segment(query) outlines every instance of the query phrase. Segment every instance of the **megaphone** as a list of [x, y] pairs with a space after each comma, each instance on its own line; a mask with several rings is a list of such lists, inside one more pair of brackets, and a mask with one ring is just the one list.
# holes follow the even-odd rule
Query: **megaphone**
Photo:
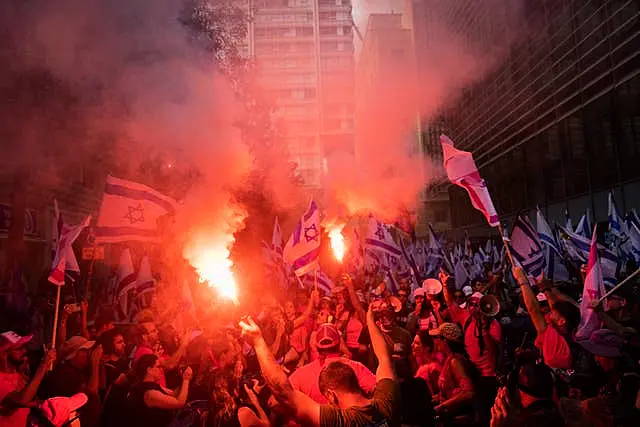
[[426, 279], [425, 281], [424, 279], [422, 286], [425, 291], [428, 295], [436, 295], [440, 293], [442, 291], [443, 287], [440, 281], [436, 279]]
[[499, 302], [495, 296], [491, 295], [484, 295], [479, 302], [479, 306], [480, 310], [485, 316], [489, 317], [493, 317], [498, 314], [500, 310], [500, 306]]

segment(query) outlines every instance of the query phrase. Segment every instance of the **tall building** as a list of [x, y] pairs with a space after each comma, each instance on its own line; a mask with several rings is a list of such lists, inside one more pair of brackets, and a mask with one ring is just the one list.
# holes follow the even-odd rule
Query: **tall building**
[[261, 84], [275, 104], [275, 117], [285, 136], [291, 159], [297, 163], [299, 172], [308, 186], [319, 187], [322, 175], [327, 169], [326, 157], [339, 150], [353, 151], [353, 87], [354, 81], [353, 38], [350, 0], [250, 0], [249, 5], [252, 17], [249, 32], [249, 54], [256, 59]]
[[[614, 191], [620, 208], [625, 211], [640, 207], [640, 45], [640, 2], [624, 0], [549, 0], [524, 2], [527, 35], [514, 45], [502, 66], [464, 90], [462, 97], [447, 108], [439, 119], [459, 148], [472, 152], [491, 193], [495, 205], [502, 219], [508, 220], [519, 213], [533, 214], [538, 205], [551, 221], [564, 222], [565, 208], [576, 219], [589, 209], [598, 221], [607, 219], [607, 193]], [[443, 182], [450, 195], [453, 227], [483, 234], [488, 230], [481, 215], [472, 208], [466, 193]], [[461, 23], [474, 18], [461, 7], [450, 12]], [[466, 1], [456, 0], [450, 4], [459, 6]], [[459, 26], [459, 33], [467, 31], [464, 26]], [[496, 31], [509, 31], [508, 27]]]

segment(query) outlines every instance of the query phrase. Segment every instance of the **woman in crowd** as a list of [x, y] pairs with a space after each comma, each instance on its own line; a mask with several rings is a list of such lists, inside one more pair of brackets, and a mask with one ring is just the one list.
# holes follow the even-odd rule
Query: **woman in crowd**
[[442, 355], [435, 352], [435, 345], [434, 340], [429, 333], [429, 331], [419, 331], [412, 344], [412, 353], [417, 366], [415, 377], [424, 379], [428, 386], [432, 396], [439, 395], [438, 381], [443, 367]]
[[134, 369], [137, 378], [140, 382], [134, 386], [130, 393], [130, 402], [135, 425], [141, 427], [147, 426], [159, 427], [168, 426], [174, 415], [175, 410], [182, 408], [186, 402], [189, 383], [192, 377], [192, 368], [186, 368], [182, 374], [182, 384], [175, 393], [164, 388], [159, 384], [162, 378], [162, 368], [156, 355], [148, 354], [140, 357], [136, 363]]
[[446, 419], [453, 425], [467, 425], [475, 421], [475, 405], [476, 391], [472, 380], [473, 374], [473, 367], [468, 358], [462, 339], [462, 332], [456, 324], [450, 323], [444, 323], [437, 328], [428, 332], [439, 342], [437, 348], [446, 356], [438, 381], [439, 395], [433, 399], [438, 403], [434, 410], [441, 419]]

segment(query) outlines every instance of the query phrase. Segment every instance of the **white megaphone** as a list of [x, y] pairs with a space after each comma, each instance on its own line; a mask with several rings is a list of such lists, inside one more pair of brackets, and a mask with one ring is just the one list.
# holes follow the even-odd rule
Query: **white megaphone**
[[427, 295], [431, 295], [433, 296], [438, 294], [442, 291], [443, 287], [440, 281], [439, 280], [430, 278], [431, 279], [428, 279], [424, 280], [422, 286], [425, 291]]

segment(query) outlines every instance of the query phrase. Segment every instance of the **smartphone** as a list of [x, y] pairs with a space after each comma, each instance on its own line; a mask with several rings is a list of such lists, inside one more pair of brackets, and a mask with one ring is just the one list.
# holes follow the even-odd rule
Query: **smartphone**
[[64, 307], [65, 310], [70, 312], [72, 313], [79, 312], [81, 309], [81, 305], [78, 303], [75, 303], [71, 304], [66, 304]]

